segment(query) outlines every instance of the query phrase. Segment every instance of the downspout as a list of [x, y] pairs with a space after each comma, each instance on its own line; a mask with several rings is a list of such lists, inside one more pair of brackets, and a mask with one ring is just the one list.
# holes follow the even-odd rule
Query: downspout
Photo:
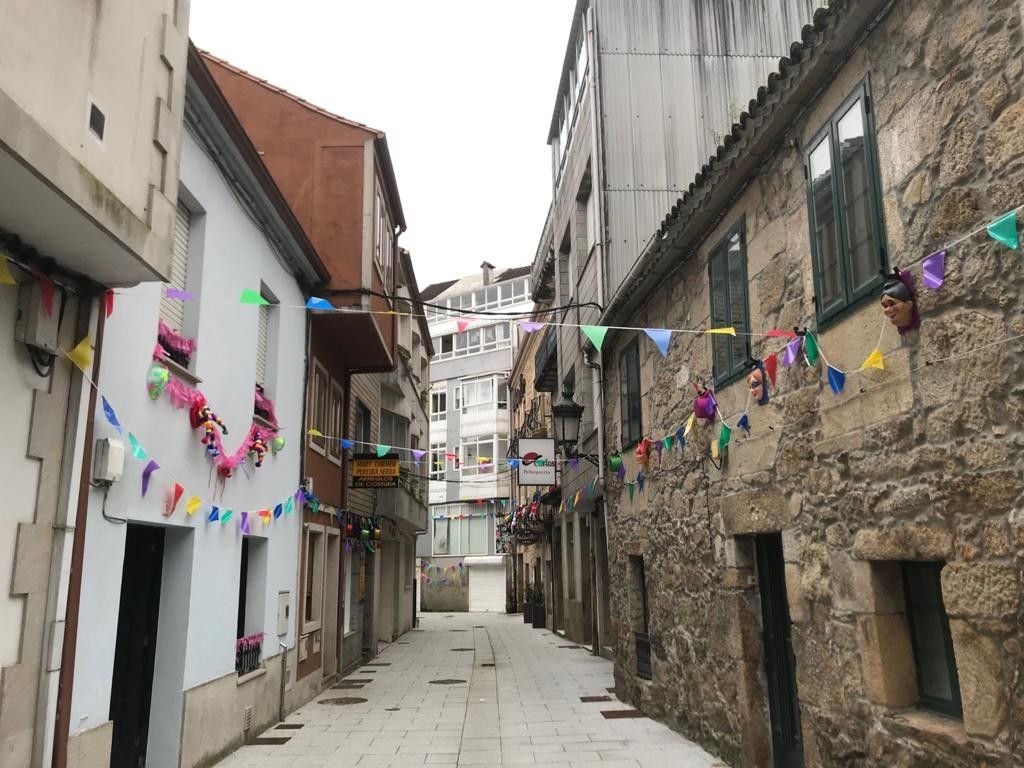
[[586, 11], [586, 27], [591, 76], [590, 81], [591, 95], [590, 106], [591, 110], [592, 156], [592, 189], [598, 196], [596, 208], [600, 252], [597, 260], [598, 270], [597, 292], [598, 302], [603, 313], [605, 302], [605, 245], [606, 241], [605, 224], [605, 203], [603, 133], [599, 106], [600, 95], [599, 65], [596, 35], [594, 25], [594, 10], [592, 6]]

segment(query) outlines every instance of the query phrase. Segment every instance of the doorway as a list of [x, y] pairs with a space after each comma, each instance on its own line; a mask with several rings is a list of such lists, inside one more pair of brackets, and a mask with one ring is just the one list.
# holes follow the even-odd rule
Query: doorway
[[322, 650], [323, 678], [329, 679], [338, 673], [339, 667], [339, 609], [340, 601], [339, 588], [341, 576], [341, 542], [340, 531], [329, 527], [326, 531], [326, 544], [324, 596]]
[[762, 613], [764, 654], [774, 761], [775, 768], [803, 768], [803, 754], [799, 706], [795, 670], [795, 658], [792, 645], [791, 624], [786, 588], [781, 533], [756, 536], [756, 563]]
[[164, 548], [164, 528], [127, 524], [109, 715], [113, 725], [110, 768], [143, 768], [146, 762], [158, 625]]
[[610, 620], [610, 610], [609, 587], [610, 583], [607, 544], [607, 531], [603, 511], [603, 504], [600, 504], [601, 510], [597, 523], [596, 567], [597, 575], [597, 583], [596, 587], [597, 595], [598, 633], [597, 644], [599, 652], [606, 658], [613, 659], [613, 653]]

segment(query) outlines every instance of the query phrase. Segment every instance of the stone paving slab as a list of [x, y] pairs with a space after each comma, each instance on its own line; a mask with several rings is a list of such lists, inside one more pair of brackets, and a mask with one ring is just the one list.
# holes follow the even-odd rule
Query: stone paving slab
[[[602, 711], [631, 709], [610, 694], [611, 701], [581, 702], [581, 697], [604, 696], [613, 683], [611, 663], [584, 651], [568, 653], [565, 640], [545, 630], [534, 630], [517, 616], [470, 614], [421, 616], [421, 628], [386, 648], [374, 664], [372, 683], [357, 693], [367, 702], [341, 706], [322, 703], [345, 693], [329, 689], [288, 717], [287, 724], [304, 725], [297, 730], [270, 729], [264, 736], [290, 737], [285, 745], [246, 745], [218, 764], [223, 768], [350, 768], [423, 766], [435, 768], [533, 766], [557, 768], [725, 768], [724, 764], [665, 726], [647, 718], [608, 720]], [[353, 673], [357, 681], [368, 670], [364, 668]], [[461, 681], [446, 684], [431, 681]]]

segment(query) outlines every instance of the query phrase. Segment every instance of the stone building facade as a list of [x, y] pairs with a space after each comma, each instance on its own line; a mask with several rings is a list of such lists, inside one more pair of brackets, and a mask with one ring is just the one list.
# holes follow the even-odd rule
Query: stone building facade
[[[736, 245], [746, 273], [730, 289], [745, 288], [747, 314], [730, 354], [746, 368], [731, 378], [716, 370], [712, 335], [674, 333], [666, 358], [641, 333], [610, 332], [603, 346], [608, 446], [621, 449], [628, 483], [640, 470], [632, 448], [620, 440], [621, 364], [637, 336], [640, 399], [643, 434], [657, 440], [675, 433], [693, 410], [693, 383], [714, 386], [720, 412], [733, 428], [732, 442], [712, 460], [721, 425], [698, 421], [681, 453], [677, 445], [650, 461], [643, 490], [609, 478], [607, 492], [617, 695], [716, 751], [732, 765], [1012, 766], [1024, 755], [1024, 517], [1022, 367], [1024, 363], [1024, 260], [985, 235], [985, 224], [1024, 203], [1024, 72], [1020, 6], [1007, 2], [835, 0], [816, 17], [664, 223], [601, 319], [604, 325], [678, 329], [713, 328], [708, 260]], [[822, 200], [808, 188], [815, 143], [833, 127], [836, 152], [850, 150], [841, 122], [852, 103], [862, 109], [866, 158], [880, 266], [905, 268], [913, 276], [921, 326], [902, 335], [883, 319], [876, 283], [833, 317], [819, 309], [829, 289], [816, 284], [812, 236], [824, 237], [807, 210]], [[831, 364], [850, 372], [838, 395], [829, 388], [825, 361], [781, 367], [766, 406], [750, 403], [745, 359], [782, 351], [788, 340], [762, 336], [764, 330], [810, 329]], [[937, 292], [923, 287], [921, 259], [948, 246], [945, 282]], [[650, 673], [638, 675], [637, 636], [650, 637]], [[937, 680], [940, 695], [954, 701], [952, 717], [929, 710]], [[926, 570], [936, 577], [932, 602], [924, 606], [918, 576]], [[875, 348], [883, 355], [884, 369], [857, 369]], [[750, 435], [735, 425], [748, 403]]]

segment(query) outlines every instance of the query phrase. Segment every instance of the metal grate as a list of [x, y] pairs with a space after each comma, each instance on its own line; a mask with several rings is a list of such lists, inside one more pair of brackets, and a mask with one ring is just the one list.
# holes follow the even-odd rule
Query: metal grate
[[633, 709], [623, 709], [621, 710], [608, 710], [600, 712], [605, 719], [629, 719], [646, 717], [639, 710]]
[[647, 633], [635, 632], [635, 641], [637, 665], [637, 675], [642, 678], [648, 680], [652, 678], [651, 653], [650, 635]]
[[244, 708], [243, 721], [243, 731], [250, 731], [254, 725], [254, 709], [251, 705]]
[[449, 685], [462, 684], [466, 683], [466, 680], [458, 679], [447, 679], [430, 680], [430, 684], [445, 685]]
[[357, 697], [343, 697], [339, 698], [331, 698], [320, 700], [319, 703], [324, 705], [343, 706], [365, 703], [369, 700], [365, 698]]

